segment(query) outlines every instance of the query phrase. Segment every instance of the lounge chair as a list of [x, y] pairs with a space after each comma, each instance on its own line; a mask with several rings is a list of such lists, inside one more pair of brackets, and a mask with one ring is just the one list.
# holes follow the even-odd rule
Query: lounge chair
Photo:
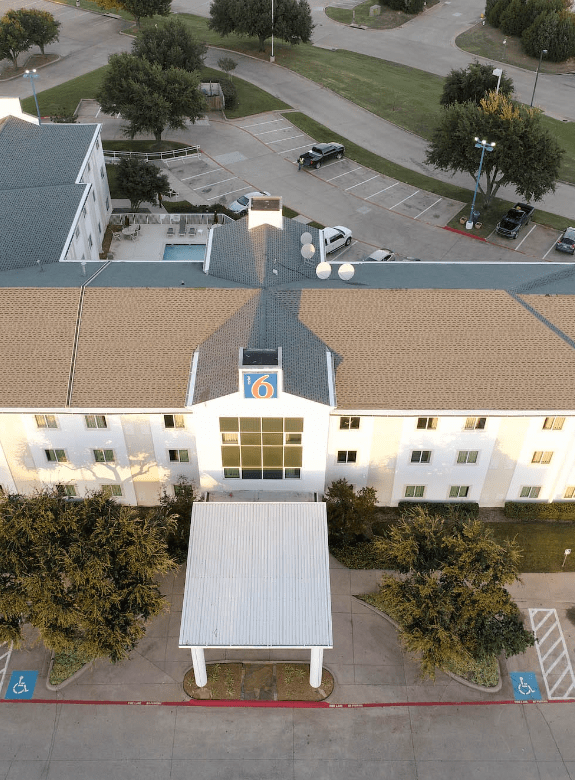
[[188, 232], [189, 236], [195, 236], [196, 234], [196, 228], [194, 227], [190, 227]]
[[180, 224], [179, 232], [178, 236], [182, 237], [186, 235], [186, 228], [185, 224], [181, 225]]
[[175, 236], [175, 231], [173, 227], [169, 227], [167, 231], [167, 235], [170, 236]]

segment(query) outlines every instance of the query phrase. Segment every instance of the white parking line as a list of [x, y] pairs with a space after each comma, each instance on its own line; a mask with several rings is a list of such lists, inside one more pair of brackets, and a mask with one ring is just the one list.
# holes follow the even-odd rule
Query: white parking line
[[265, 131], [258, 133], [252, 133], [253, 136], [256, 137], [268, 134], [280, 132], [284, 132], [290, 128], [278, 128], [271, 130]]
[[365, 198], [366, 200], [373, 197], [398, 185], [399, 183], [400, 182], [395, 182], [395, 183]]
[[[0, 694], [1, 694], [5, 677], [6, 675], [13, 647], [13, 642], [8, 643], [4, 643], [0, 644], [0, 652], [2, 652], [2, 655], [0, 655], [0, 664], [5, 658], [4, 664], [0, 670]], [[8, 646], [7, 650], [3, 649]]]
[[[347, 247], [343, 248], [343, 250], [337, 252], [337, 258], [333, 258], [333, 262], [339, 262], [339, 258], [342, 256], [351, 249], [354, 245], [358, 243], [358, 242], [359, 241], [355, 240]], [[330, 261], [329, 258], [330, 257], [328, 254], [328, 262]]]
[[358, 186], [360, 186], [376, 178], [378, 178], [378, 174], [374, 176], [369, 178], [368, 179], [356, 184], [352, 185], [343, 191], [347, 191], [354, 188]]
[[196, 188], [193, 188], [193, 192], [194, 191], [205, 188], [207, 185], [207, 187], [211, 187], [216, 185], [220, 183], [222, 183], [233, 180], [239, 178], [237, 177], [231, 177], [226, 179], [208, 183], [207, 184], [203, 184]]
[[[548, 700], [575, 698], [575, 677], [556, 609], [529, 609], [531, 626], [536, 638], [535, 646], [547, 694]], [[550, 686], [550, 676], [553, 676], [553, 681]], [[554, 672], [558, 664], [559, 668]]]
[[557, 239], [556, 239], [545, 254], [542, 259], [546, 259], [547, 255], [553, 250], [557, 242]]
[[308, 148], [309, 146], [309, 144], [305, 144], [307, 145], [304, 145], [286, 150], [282, 150], [280, 153], [282, 154], [289, 153], [289, 152], [301, 149]]
[[182, 178], [181, 181], [183, 181], [202, 176], [211, 174], [217, 172], [217, 169], [212, 170], [191, 176]]
[[414, 217], [414, 219], [416, 219], [442, 200], [442, 198], [440, 198], [437, 200], [424, 210]]
[[393, 206], [392, 206], [388, 208], [393, 209], [397, 206], [401, 204], [412, 197], [419, 193], [419, 191], [417, 191], [408, 196], [397, 203]]
[[301, 137], [305, 134], [302, 133], [297, 135], [286, 138], [280, 139], [275, 141], [271, 141], [267, 142], [269, 144], [282, 142], [286, 140], [290, 140], [294, 138]]
[[247, 186], [237, 190], [228, 192], [208, 198], [207, 199], [208, 201], [214, 199], [215, 199], [239, 192], [249, 189], [251, 189]]
[[286, 121], [288, 120], [282, 119], [271, 120], [264, 122], [254, 124], [245, 126], [240, 126], [240, 128], [245, 129], [253, 127], [261, 126], [279, 122]]
[[326, 182], [330, 182], [336, 179], [349, 174], [350, 173], [361, 169], [361, 165], [349, 171], [339, 174], [338, 175], [326, 180]]
[[537, 226], [535, 223], [529, 232], [528, 232], [517, 246], [515, 246], [513, 251], [517, 251], [522, 244], [529, 236]]

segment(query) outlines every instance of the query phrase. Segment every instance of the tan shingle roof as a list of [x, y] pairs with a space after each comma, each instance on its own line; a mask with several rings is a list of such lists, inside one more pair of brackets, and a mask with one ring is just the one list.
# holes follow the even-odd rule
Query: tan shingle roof
[[542, 315], [556, 327], [560, 329], [570, 339], [575, 340], [575, 296], [569, 295], [520, 295], [520, 298]]
[[180, 408], [184, 406], [193, 351], [258, 291], [247, 289], [203, 289], [87, 288], [85, 294], [71, 406], [98, 408]]
[[[478, 409], [572, 409], [575, 383], [575, 352], [572, 348], [505, 292], [488, 290], [302, 290], [299, 305], [299, 316], [336, 354], [336, 386], [338, 407], [358, 409], [453, 410]], [[568, 325], [575, 326], [572, 314]]]
[[75, 330], [80, 293], [79, 289], [25, 288], [0, 288], [0, 351], [1, 357], [0, 384], [0, 407], [65, 407], [68, 381], [72, 357]]

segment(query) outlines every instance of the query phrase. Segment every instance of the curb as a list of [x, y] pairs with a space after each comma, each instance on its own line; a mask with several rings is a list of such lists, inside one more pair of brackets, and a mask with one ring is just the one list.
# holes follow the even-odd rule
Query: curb
[[85, 664], [72, 675], [62, 682], [56, 685], [49, 684], [50, 674], [51, 674], [54, 662], [55, 654], [52, 652], [47, 676], [45, 683], [47, 690], [55, 692], [59, 691], [80, 677], [84, 672], [93, 667], [94, 664], [97, 659], [95, 659]]
[[451, 232], [478, 240], [487, 243], [487, 239], [476, 235], [472, 233], [447, 226], [443, 226], [442, 229]]

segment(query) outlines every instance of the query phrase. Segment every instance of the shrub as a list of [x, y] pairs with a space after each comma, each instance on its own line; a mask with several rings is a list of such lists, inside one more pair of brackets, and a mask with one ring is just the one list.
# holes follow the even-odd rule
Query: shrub
[[512, 0], [487, 0], [485, 15], [488, 22], [492, 26], [498, 28], [500, 25], [501, 16]]
[[546, 503], [511, 501], [507, 501], [504, 506], [504, 514], [506, 517], [518, 520], [546, 520], [575, 521], [575, 503], [567, 502], [556, 502]]
[[479, 513], [479, 504], [476, 502], [443, 502], [421, 501], [400, 501], [397, 506], [401, 514], [411, 511], [415, 508], [420, 508], [436, 516], [444, 517], [450, 517], [454, 515], [463, 516], [469, 518], [477, 518]]
[[547, 59], [554, 62], [562, 62], [575, 55], [575, 14], [565, 11], [560, 12], [552, 11], [539, 14], [531, 26], [526, 29], [522, 36], [522, 45], [526, 53], [534, 57], [539, 57], [543, 49], [547, 49]]
[[355, 492], [352, 485], [348, 483], [346, 479], [334, 480], [325, 493], [328, 530], [330, 543], [340, 545], [364, 541], [371, 533], [371, 524], [375, 514], [376, 492], [373, 488], [365, 487]]
[[525, 6], [522, 0], [512, 0], [503, 11], [500, 16], [499, 25], [503, 33], [507, 35], [514, 35], [519, 36], [525, 28]]

